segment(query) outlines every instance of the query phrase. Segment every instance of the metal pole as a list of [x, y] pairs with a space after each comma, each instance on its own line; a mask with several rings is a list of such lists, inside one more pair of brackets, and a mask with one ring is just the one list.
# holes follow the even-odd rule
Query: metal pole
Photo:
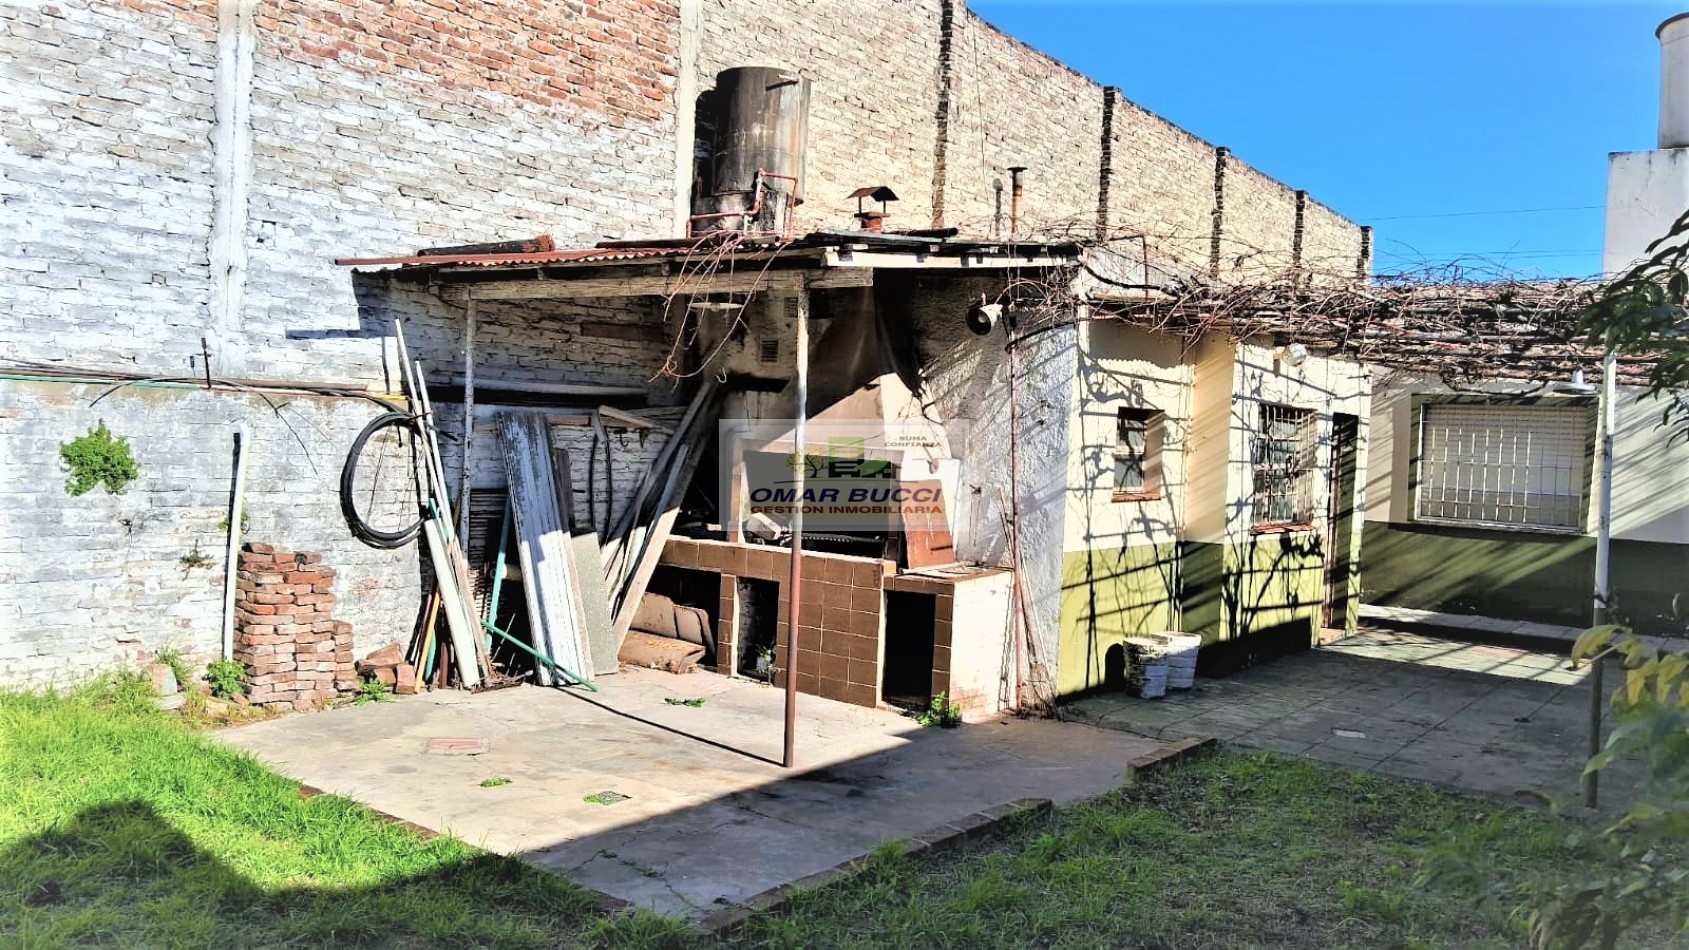
[[800, 278], [797, 293], [797, 319], [795, 331], [796, 389], [796, 416], [794, 425], [795, 491], [796, 503], [791, 523], [792, 539], [790, 551], [789, 599], [785, 673], [785, 726], [782, 765], [787, 768], [795, 766], [795, 737], [801, 593], [803, 541], [803, 501], [806, 471], [805, 451], [808, 384], [808, 354], [809, 342], [808, 323], [810, 308], [808, 278]]
[[1023, 192], [1022, 174], [1027, 168], [1023, 166], [1013, 166], [1008, 169], [1011, 175], [1010, 239], [1013, 240], [1019, 237], [1019, 220], [1020, 202]]
[[245, 430], [243, 425], [235, 431], [235, 471], [226, 547], [225, 576], [222, 634], [222, 660], [232, 660], [234, 646], [234, 628], [238, 563], [242, 534], [243, 502], [247, 465], [250, 452]]
[[[1611, 622], [1610, 550], [1614, 446], [1615, 438], [1617, 353], [1609, 347], [1603, 363], [1600, 408], [1599, 478], [1597, 493], [1597, 531], [1593, 622], [1598, 626]], [[1592, 660], [1589, 676], [1589, 722], [1588, 753], [1593, 759], [1602, 749], [1602, 724], [1605, 696], [1602, 660]], [[1599, 791], [1599, 772], [1591, 771], [1584, 775], [1583, 789], [1585, 807], [1597, 808]]]
[[464, 349], [464, 375], [462, 459], [460, 487], [458, 497], [460, 506], [457, 534], [467, 550], [470, 520], [469, 498], [471, 475], [471, 450], [474, 426], [475, 381], [474, 371], [475, 367], [474, 350], [477, 327], [477, 311], [475, 298], [471, 295], [466, 303], [466, 323]]

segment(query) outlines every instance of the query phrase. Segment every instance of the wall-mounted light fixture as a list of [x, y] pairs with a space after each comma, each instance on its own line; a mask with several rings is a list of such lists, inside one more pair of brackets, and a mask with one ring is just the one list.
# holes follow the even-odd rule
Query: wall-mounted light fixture
[[1310, 354], [1307, 346], [1300, 343], [1291, 343], [1275, 349], [1274, 357], [1277, 370], [1282, 370], [1283, 365], [1293, 368], [1299, 367], [1304, 364]]

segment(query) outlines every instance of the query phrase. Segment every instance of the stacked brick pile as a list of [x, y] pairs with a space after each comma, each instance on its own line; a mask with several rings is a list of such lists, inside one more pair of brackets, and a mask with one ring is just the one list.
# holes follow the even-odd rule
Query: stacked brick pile
[[356, 689], [358, 682], [353, 660], [351, 624], [332, 619], [336, 599], [332, 591], [336, 572], [321, 565], [321, 554], [279, 552], [267, 544], [247, 543], [238, 559], [235, 660], [246, 664], [250, 703], [281, 709], [307, 708]]

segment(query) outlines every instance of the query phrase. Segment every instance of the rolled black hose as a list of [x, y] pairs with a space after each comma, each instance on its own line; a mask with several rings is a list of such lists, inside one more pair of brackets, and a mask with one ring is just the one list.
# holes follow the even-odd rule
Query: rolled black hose
[[398, 424], [415, 428], [415, 417], [405, 412], [389, 412], [372, 419], [355, 438], [343, 466], [340, 481], [340, 496], [342, 512], [353, 535], [369, 546], [384, 549], [400, 548], [415, 540], [420, 533], [425, 519], [420, 516], [414, 524], [400, 531], [385, 531], [368, 524], [357, 509], [354, 497], [354, 486], [358, 462], [367, 441], [381, 430]]

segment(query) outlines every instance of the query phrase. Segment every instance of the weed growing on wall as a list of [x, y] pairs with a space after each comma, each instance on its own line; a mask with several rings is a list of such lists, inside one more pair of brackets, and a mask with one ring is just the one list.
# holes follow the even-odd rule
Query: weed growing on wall
[[81, 496], [102, 483], [109, 494], [121, 494], [140, 474], [127, 439], [114, 437], [103, 421], [88, 433], [60, 446], [61, 459], [70, 476], [65, 486], [71, 496]]
[[157, 653], [156, 662], [164, 664], [171, 669], [180, 689], [191, 692], [191, 685], [194, 679], [192, 669], [184, 658], [179, 650], [173, 647], [166, 647]]
[[215, 560], [201, 551], [199, 541], [195, 539], [192, 550], [178, 559], [185, 575], [195, 569], [210, 566]]

